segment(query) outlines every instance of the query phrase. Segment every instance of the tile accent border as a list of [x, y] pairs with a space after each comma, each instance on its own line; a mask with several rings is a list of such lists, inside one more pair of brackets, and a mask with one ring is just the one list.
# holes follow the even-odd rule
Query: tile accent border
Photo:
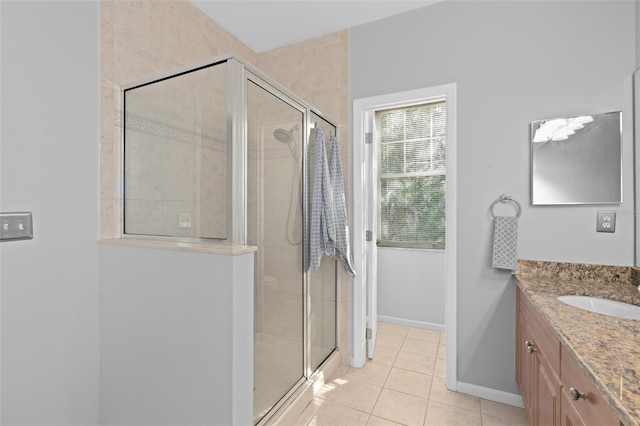
[[[213, 138], [158, 122], [139, 116], [127, 114], [124, 124], [127, 130], [131, 130], [150, 135], [195, 145], [201, 145], [202, 147], [222, 152], [227, 152], [227, 141]], [[115, 114], [115, 124], [117, 128], [123, 128], [123, 119], [121, 113], [119, 112]]]

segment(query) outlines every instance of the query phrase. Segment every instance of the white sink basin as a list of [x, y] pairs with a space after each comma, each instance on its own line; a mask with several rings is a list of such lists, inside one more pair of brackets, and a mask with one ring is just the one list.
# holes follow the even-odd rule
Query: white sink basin
[[597, 313], [621, 318], [628, 319], [640, 320], [640, 306], [625, 303], [611, 300], [587, 296], [569, 295], [567, 296], [559, 296], [558, 299], [563, 302], [572, 306]]

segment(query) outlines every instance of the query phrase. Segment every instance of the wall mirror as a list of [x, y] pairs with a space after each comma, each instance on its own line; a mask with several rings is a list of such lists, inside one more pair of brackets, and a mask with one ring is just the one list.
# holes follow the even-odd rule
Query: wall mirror
[[622, 200], [622, 184], [621, 111], [602, 114], [532, 121], [531, 126], [531, 195], [533, 205], [602, 204], [620, 204]]

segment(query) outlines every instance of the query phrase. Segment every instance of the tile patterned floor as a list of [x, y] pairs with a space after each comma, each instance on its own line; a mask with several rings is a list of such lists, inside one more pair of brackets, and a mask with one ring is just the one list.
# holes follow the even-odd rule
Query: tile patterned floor
[[379, 323], [375, 359], [369, 361], [364, 368], [358, 369], [341, 366], [332, 380], [325, 384], [316, 397], [296, 421], [295, 426], [356, 426], [360, 425], [374, 426], [412, 425], [427, 426], [528, 426], [528, 420], [523, 409], [449, 391], [445, 387], [445, 343], [444, 334], [439, 332], [386, 323]]

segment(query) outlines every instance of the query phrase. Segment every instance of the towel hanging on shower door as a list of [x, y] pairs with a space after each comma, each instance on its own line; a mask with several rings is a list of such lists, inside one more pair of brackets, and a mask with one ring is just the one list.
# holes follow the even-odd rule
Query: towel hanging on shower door
[[331, 137], [331, 147], [330, 160], [327, 161], [326, 151], [323, 132], [321, 128], [317, 128], [315, 141], [314, 160], [313, 188], [311, 208], [311, 227], [310, 234], [311, 270], [316, 273], [320, 266], [322, 255], [326, 254], [342, 262], [345, 271], [351, 275], [355, 275], [352, 264], [349, 241], [349, 232], [347, 218], [342, 169], [336, 137]]
[[313, 272], [318, 272], [323, 254], [327, 251], [328, 244], [330, 239], [335, 240], [335, 221], [333, 215], [334, 212], [329, 173], [329, 168], [327, 160], [323, 132], [320, 127], [315, 130], [316, 136], [315, 141], [314, 154], [313, 187], [311, 209], [310, 247], [311, 257], [311, 268]]
[[341, 261], [345, 271], [352, 276], [355, 276], [352, 263], [349, 239], [350, 238], [349, 231], [344, 190], [344, 186], [343, 175], [338, 145], [336, 137], [332, 135], [331, 139], [331, 152], [329, 162], [329, 174], [331, 185], [333, 200], [335, 227], [335, 240], [329, 240], [328, 249], [329, 255]]

